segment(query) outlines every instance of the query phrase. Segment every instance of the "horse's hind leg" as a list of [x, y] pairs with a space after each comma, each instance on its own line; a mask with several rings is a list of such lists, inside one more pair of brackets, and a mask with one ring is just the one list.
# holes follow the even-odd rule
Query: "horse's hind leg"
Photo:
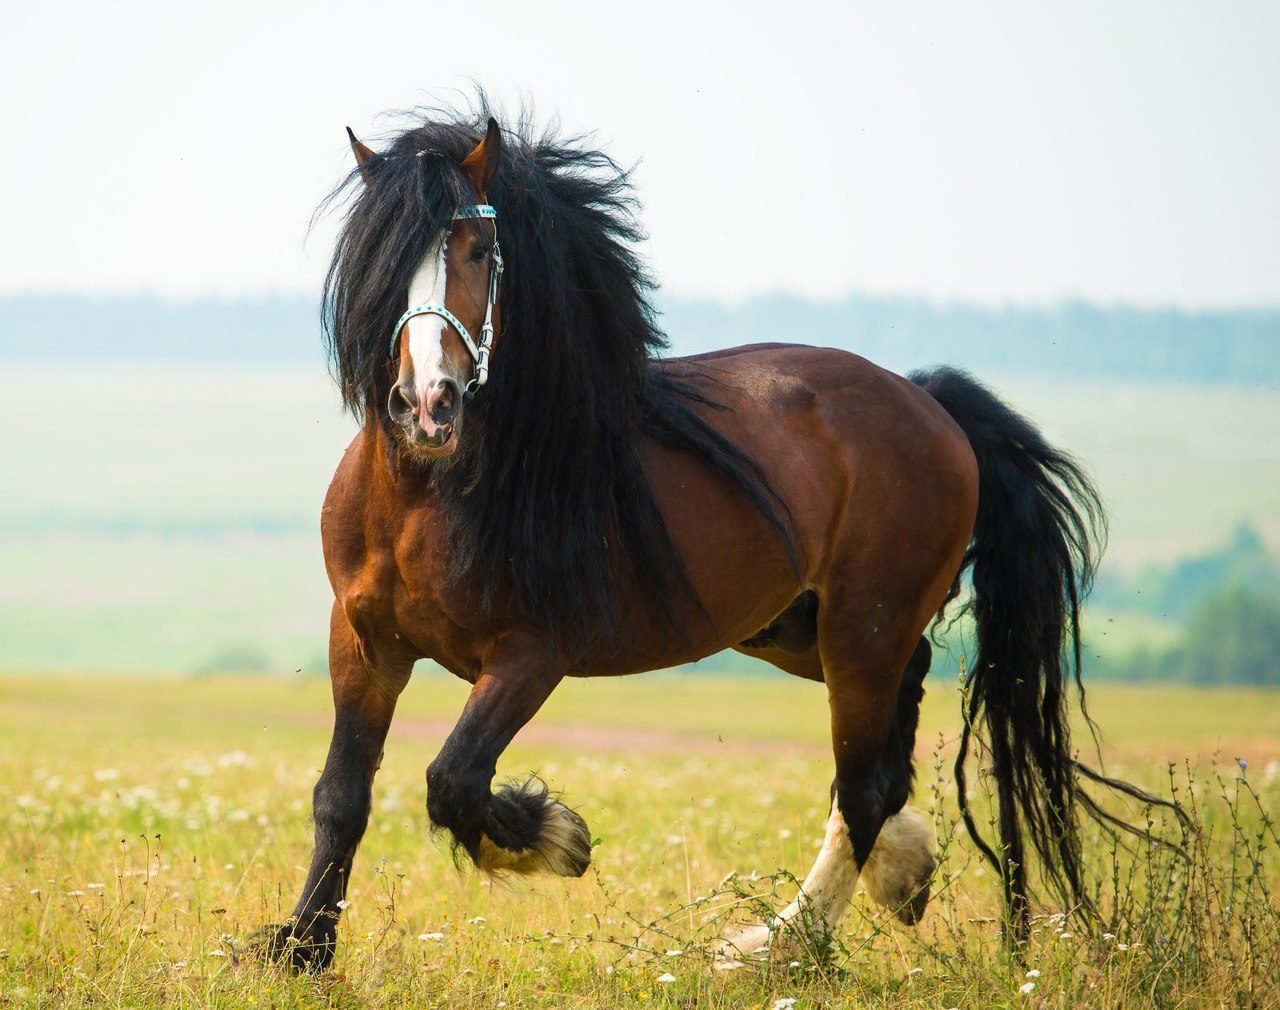
[[920, 703], [924, 694], [923, 681], [929, 670], [931, 651], [928, 640], [922, 637], [904, 673], [898, 695], [895, 723], [885, 748], [881, 766], [888, 783], [885, 805], [886, 819], [862, 868], [862, 878], [869, 895], [879, 903], [893, 910], [904, 923], [914, 925], [922, 917], [929, 898], [929, 883], [935, 864], [932, 848], [933, 829], [927, 817], [914, 807], [906, 806], [914, 777], [913, 757]]
[[[833, 782], [831, 810], [822, 848], [801, 889], [801, 894], [769, 923], [746, 927], [721, 941], [722, 966], [734, 966], [737, 955], [751, 955], [769, 947], [774, 956], [789, 956], [800, 948], [820, 952], [843, 920], [862, 866], [864, 881], [873, 899], [892, 908], [907, 923], [917, 922], [928, 900], [928, 883], [933, 867], [931, 824], [918, 810], [904, 806], [912, 784], [912, 758], [922, 685], [930, 663], [929, 643], [922, 637], [905, 668], [894, 705], [888, 707], [879, 759], [874, 763], [882, 814], [872, 833], [867, 826], [872, 818], [860, 808], [853, 821], [861, 829], [851, 833], [847, 820], [852, 803], [841, 801], [841, 775]], [[869, 850], [861, 859], [855, 858], [856, 838]], [[847, 721], [838, 715], [833, 696], [833, 725]], [[866, 842], [869, 833], [874, 847]]]

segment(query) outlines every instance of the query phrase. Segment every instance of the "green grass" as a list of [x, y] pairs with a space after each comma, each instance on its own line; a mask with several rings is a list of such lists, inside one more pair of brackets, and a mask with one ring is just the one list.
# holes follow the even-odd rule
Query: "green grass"
[[[1090, 860], [1101, 879], [1122, 873], [1118, 891], [1137, 905], [1115, 912], [1113, 939], [1090, 942], [1080, 928], [1041, 915], [1022, 964], [1007, 956], [997, 936], [997, 885], [958, 832], [948, 765], [959, 725], [955, 685], [934, 681], [922, 713], [919, 804], [932, 812], [945, 848], [937, 899], [918, 930], [903, 928], [859, 896], [832, 958], [722, 974], [710, 969], [701, 946], [732, 919], [795, 891], [784, 870], [803, 876], [822, 836], [830, 764], [824, 689], [781, 676], [748, 680], [663, 675], [565, 684], [504, 758], [500, 775], [538, 771], [584, 814], [599, 840], [593, 870], [579, 882], [539, 878], [495, 885], [454, 868], [447, 851], [425, 834], [423, 771], [461, 707], [467, 685], [423, 667], [405, 693], [379, 777], [370, 829], [359, 855], [334, 972], [316, 980], [229, 959], [250, 931], [289, 912], [309, 854], [308, 800], [328, 739], [327, 683], [313, 679], [124, 679], [18, 676], [0, 679], [0, 806], [7, 858], [0, 864], [0, 1006], [527, 1007], [771, 1007], [781, 998], [808, 1007], [1147, 1006], [1275, 1005], [1279, 849], [1263, 818], [1280, 800], [1280, 700], [1274, 692], [1097, 688], [1091, 706], [1107, 737], [1110, 768], [1150, 786], [1167, 788], [1167, 761], [1191, 760], [1200, 828], [1191, 869], [1091, 845]], [[1031, 996], [1018, 991], [1039, 970]]]

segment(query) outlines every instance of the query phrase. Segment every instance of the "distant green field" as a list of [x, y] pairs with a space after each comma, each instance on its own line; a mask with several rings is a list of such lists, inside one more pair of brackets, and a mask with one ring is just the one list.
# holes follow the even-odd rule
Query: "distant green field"
[[[1275, 692], [1097, 689], [1092, 708], [1108, 740], [1109, 770], [1163, 790], [1172, 761], [1186, 796], [1183, 759], [1190, 760], [1201, 832], [1191, 876], [1143, 877], [1144, 858], [1116, 855], [1091, 834], [1090, 862], [1106, 889], [1119, 871], [1121, 892], [1156, 918], [1115, 909], [1108, 938], [1090, 942], [1080, 927], [1040, 917], [1022, 963], [1005, 955], [998, 933], [998, 886], [957, 829], [949, 763], [959, 725], [955, 683], [933, 682], [921, 717], [918, 804], [930, 811], [946, 848], [930, 913], [911, 931], [859, 896], [832, 959], [717, 973], [706, 959], [706, 944], [728, 924], [779, 906], [796, 887], [778, 871], [804, 875], [821, 841], [831, 766], [823, 688], [785, 677], [747, 680], [665, 675], [565, 684], [506, 754], [499, 775], [539, 772], [583, 813], [597, 839], [593, 870], [579, 882], [537, 877], [496, 886], [454, 868], [446, 849], [425, 834], [423, 771], [461, 708], [467, 685], [424, 668], [406, 690], [379, 775], [370, 830], [358, 857], [335, 971], [320, 979], [297, 979], [231, 958], [252, 930], [289, 912], [308, 860], [310, 791], [327, 746], [330, 717], [327, 684], [317, 679], [202, 679], [27, 676], [0, 678], [0, 812], [6, 851], [0, 866], [0, 1006], [597, 1007], [652, 1005], [667, 1008], [818, 1007], [1097, 1006], [1270, 1006], [1280, 999], [1275, 950], [1280, 852], [1241, 780], [1240, 757], [1265, 811], [1280, 803], [1280, 699]], [[1174, 908], [1151, 897], [1181, 891], [1188, 897]], [[1160, 935], [1177, 935], [1176, 948], [1161, 949]], [[1019, 990], [1033, 980], [1031, 1003]]]
[[[320, 559], [317, 519], [324, 489], [352, 430], [327, 376], [313, 367], [103, 366], [58, 375], [59, 400], [76, 410], [51, 417], [47, 368], [7, 363], [0, 377], [0, 422], [8, 432], [31, 433], [0, 444], [0, 465], [11, 478], [0, 500], [0, 667], [133, 670], [249, 666], [285, 671], [322, 665], [329, 596]], [[1251, 520], [1273, 545], [1280, 544], [1280, 444], [1267, 434], [1280, 429], [1280, 392], [1167, 385], [1057, 384], [1014, 377], [991, 377], [991, 384], [1046, 427], [1049, 435], [1091, 463], [1112, 511], [1109, 563], [1128, 573], [1216, 545], [1241, 518]], [[1099, 613], [1092, 641], [1096, 650], [1125, 652], [1138, 643], [1167, 641], [1177, 630], [1158, 618]]]

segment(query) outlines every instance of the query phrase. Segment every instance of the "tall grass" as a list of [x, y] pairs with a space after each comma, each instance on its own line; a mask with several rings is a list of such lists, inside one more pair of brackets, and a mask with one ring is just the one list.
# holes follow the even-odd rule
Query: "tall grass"
[[[1167, 705], [1232, 708], [1254, 698], [1255, 708], [1240, 715], [1240, 740], [1253, 740], [1254, 766], [1211, 755], [1170, 766], [1153, 744], [1112, 755], [1111, 771], [1176, 796], [1191, 819], [1185, 831], [1152, 810], [1150, 827], [1178, 846], [1091, 833], [1087, 852], [1101, 921], [1084, 921], [1070, 910], [1039, 906], [1025, 945], [1006, 942], [996, 876], [973, 851], [958, 824], [950, 768], [955, 728], [932, 726], [914, 802], [932, 815], [940, 847], [933, 902], [921, 926], [911, 930], [858, 895], [840, 932], [789, 957], [717, 972], [708, 948], [733, 922], [765, 920], [793, 896], [822, 836], [830, 760], [823, 744], [779, 741], [757, 731], [722, 746], [723, 725], [751, 721], [761, 704], [782, 721], [822, 715], [818, 696], [793, 683], [690, 682], [700, 716], [683, 706], [679, 746], [610, 746], [606, 732], [595, 747], [514, 746], [500, 772], [538, 771], [579, 805], [598, 839], [593, 868], [584, 880], [489, 881], [453, 870], [449, 854], [426, 837], [422, 769], [441, 741], [434, 723], [415, 722], [414, 711], [453, 709], [456, 691], [449, 684], [409, 700], [378, 780], [373, 819], [357, 863], [333, 973], [299, 979], [235, 955], [254, 928], [288, 915], [309, 854], [308, 797], [328, 740], [323, 685], [132, 683], [77, 685], [0, 681], [0, 1006], [275, 1007], [787, 1007], [1033, 1007], [1262, 1007], [1280, 1004], [1280, 841], [1274, 812], [1280, 799], [1280, 744], [1267, 749], [1268, 707], [1255, 695], [1164, 695]], [[573, 694], [553, 715], [606, 727], [666, 718], [677, 682], [660, 679]], [[612, 689], [625, 702], [608, 721], [598, 703]], [[1103, 727], [1120, 740], [1127, 729], [1113, 712]], [[1098, 690], [1094, 711], [1109, 712], [1108, 694]], [[1146, 811], [1129, 807], [1126, 817], [1146, 824]], [[752, 713], [733, 714], [748, 695]]]

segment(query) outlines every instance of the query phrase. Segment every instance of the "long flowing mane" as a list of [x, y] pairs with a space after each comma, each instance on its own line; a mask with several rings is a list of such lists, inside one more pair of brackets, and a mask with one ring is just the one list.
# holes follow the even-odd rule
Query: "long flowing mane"
[[[796, 565], [789, 513], [752, 459], [693, 410], [695, 405], [723, 409], [695, 389], [689, 365], [654, 361], [666, 344], [650, 298], [655, 287], [634, 248], [643, 237], [627, 172], [581, 138], [536, 133], [526, 116], [505, 131], [501, 165], [487, 199], [498, 209], [500, 239], [507, 266], [501, 297], [502, 324], [489, 382], [467, 407], [457, 453], [432, 473], [445, 503], [451, 579], [477, 589], [489, 611], [503, 610], [547, 634], [571, 655], [606, 651], [619, 645], [618, 586], [636, 584], [662, 602], [669, 620], [699, 603], [669, 537], [642, 467], [645, 438], [697, 454], [735, 483], [769, 521]], [[327, 348], [346, 406], [360, 419], [383, 417], [392, 379], [386, 347], [415, 269], [458, 208], [475, 198], [458, 165], [483, 135], [489, 111], [482, 97], [473, 111], [426, 110], [364, 166], [370, 181], [355, 198], [337, 242], [323, 292]], [[360, 184], [355, 172], [338, 192]]]

